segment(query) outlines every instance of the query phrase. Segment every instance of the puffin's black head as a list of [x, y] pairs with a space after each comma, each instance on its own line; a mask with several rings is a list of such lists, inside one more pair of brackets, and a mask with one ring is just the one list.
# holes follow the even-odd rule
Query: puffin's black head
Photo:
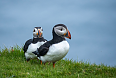
[[42, 27], [35, 27], [33, 31], [33, 37], [36, 38], [41, 38], [43, 33], [43, 31]]
[[58, 24], [54, 26], [53, 29], [53, 36], [54, 38], [55, 34], [59, 36], [64, 38], [65, 37], [71, 39], [71, 35], [69, 31], [65, 25], [63, 24]]

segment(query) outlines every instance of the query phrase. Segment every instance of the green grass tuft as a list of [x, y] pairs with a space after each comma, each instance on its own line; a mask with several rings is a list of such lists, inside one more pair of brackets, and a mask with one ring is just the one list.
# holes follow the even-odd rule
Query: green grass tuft
[[56, 63], [55, 68], [53, 68], [52, 64], [52, 62], [49, 66], [48, 63], [45, 65], [40, 65], [40, 61], [35, 60], [37, 59], [31, 60], [28, 62], [26, 62], [24, 55], [23, 49], [21, 48], [17, 45], [14, 47], [14, 51], [10, 50], [6, 48], [2, 49], [0, 52], [0, 78], [116, 78], [116, 67], [112, 67], [103, 65], [104, 64], [99, 65], [86, 63], [80, 61], [78, 62], [66, 59], [65, 60], [61, 60], [57, 62]]

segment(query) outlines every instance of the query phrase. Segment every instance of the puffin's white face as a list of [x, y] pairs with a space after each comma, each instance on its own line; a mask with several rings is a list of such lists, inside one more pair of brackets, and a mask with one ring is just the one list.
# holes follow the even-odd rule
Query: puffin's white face
[[33, 37], [36, 38], [41, 38], [43, 33], [43, 31], [42, 27], [35, 27], [33, 31]]
[[54, 31], [58, 36], [65, 37], [71, 39], [71, 35], [67, 28], [68, 27], [60, 26], [56, 26], [55, 28], [54, 26]]
[[66, 27], [65, 29], [63, 26], [56, 26], [58, 27], [54, 27], [54, 29], [55, 33], [59, 36], [63, 36], [66, 32], [67, 33]]

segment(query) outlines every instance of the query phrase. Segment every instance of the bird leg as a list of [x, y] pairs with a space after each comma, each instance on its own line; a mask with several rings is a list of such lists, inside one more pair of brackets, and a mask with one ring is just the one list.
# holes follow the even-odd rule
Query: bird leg
[[45, 61], [44, 66], [46, 63]]
[[53, 62], [53, 68], [55, 68], [55, 62]]
[[25, 60], [28, 62], [30, 59], [30, 58]]
[[40, 60], [41, 65], [42, 65], [42, 61]]

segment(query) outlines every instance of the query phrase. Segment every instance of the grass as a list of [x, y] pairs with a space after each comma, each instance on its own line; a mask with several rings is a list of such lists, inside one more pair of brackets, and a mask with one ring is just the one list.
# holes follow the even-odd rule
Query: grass
[[53, 68], [52, 63], [49, 65], [48, 64], [44, 65], [45, 64], [40, 65], [40, 61], [35, 60], [37, 59], [31, 60], [28, 62], [25, 61], [24, 53], [23, 52], [22, 48], [18, 47], [20, 46], [16, 46], [15, 45], [13, 53], [12, 51], [7, 49], [7, 48], [1, 50], [0, 53], [0, 78], [116, 78], [116, 67], [112, 67], [103, 65], [104, 64], [99, 65], [93, 64], [89, 64], [87, 61], [86, 63], [82, 62], [81, 61], [77, 62], [70, 60], [67, 59], [58, 61], [59, 62], [56, 62], [55, 68]]

